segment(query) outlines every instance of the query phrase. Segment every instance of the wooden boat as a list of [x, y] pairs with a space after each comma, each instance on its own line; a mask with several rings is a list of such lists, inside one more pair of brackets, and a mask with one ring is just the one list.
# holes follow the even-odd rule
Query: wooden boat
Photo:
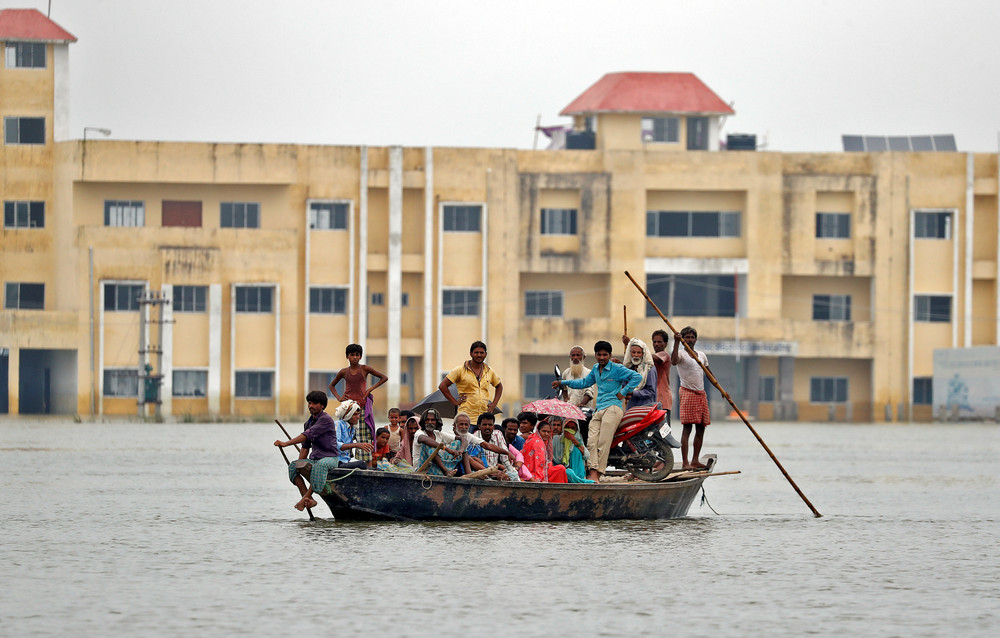
[[702, 485], [717, 462], [714, 454], [702, 458], [709, 468], [698, 472], [674, 472], [661, 482], [624, 481], [595, 484], [564, 484], [498, 481], [384, 472], [373, 470], [331, 470], [327, 490], [321, 495], [337, 520], [373, 520], [424, 521], [429, 520], [530, 521], [649, 519], [670, 519], [684, 517]]

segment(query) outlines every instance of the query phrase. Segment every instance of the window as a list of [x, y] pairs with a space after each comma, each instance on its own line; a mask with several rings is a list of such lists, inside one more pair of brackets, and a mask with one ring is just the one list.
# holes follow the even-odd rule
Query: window
[[179, 397], [202, 397], [206, 396], [207, 390], [207, 371], [203, 370], [174, 370], [172, 376], [172, 396]]
[[220, 206], [221, 211], [220, 224], [221, 228], [260, 228], [260, 212], [258, 203], [240, 202], [222, 202]]
[[330, 288], [310, 287], [310, 312], [316, 314], [346, 314], [347, 310], [347, 288]]
[[741, 229], [741, 213], [734, 211], [713, 212], [709, 211], [647, 211], [647, 237], [740, 237]]
[[851, 321], [851, 295], [813, 295], [812, 312], [812, 316], [813, 320], [824, 321]]
[[452, 289], [443, 291], [442, 306], [442, 314], [448, 316], [478, 316], [480, 313], [480, 290], [474, 289]]
[[761, 376], [759, 379], [759, 390], [758, 401], [766, 403], [771, 403], [775, 402], [776, 390], [776, 376]]
[[642, 140], [646, 142], [669, 143], [675, 143], [679, 142], [679, 118], [675, 117], [652, 117], [650, 118], [643, 118], [641, 122], [642, 136]]
[[850, 213], [832, 213], [816, 212], [816, 238], [845, 239], [850, 238]]
[[161, 225], [164, 227], [202, 227], [202, 201], [179, 201], [163, 200], [161, 208]]
[[944, 322], [946, 323], [951, 321], [951, 297], [943, 295], [916, 295], [914, 298], [914, 321], [923, 322]]
[[563, 292], [556, 290], [525, 291], [525, 317], [562, 317], [563, 311]]
[[919, 238], [942, 239], [950, 239], [951, 225], [951, 212], [945, 211], [917, 211], [914, 215], [914, 237]]
[[32, 310], [40, 310], [44, 309], [44, 284], [11, 282], [5, 284], [5, 296], [4, 308], [9, 309]]
[[235, 396], [239, 398], [272, 398], [272, 390], [274, 373], [271, 371], [236, 371], [235, 376]]
[[198, 313], [206, 311], [207, 286], [173, 286], [173, 307], [176, 312]]
[[541, 211], [541, 219], [540, 230], [541, 234], [574, 235], [577, 233], [577, 209], [542, 208]]
[[522, 390], [523, 398], [527, 400], [537, 399], [546, 397], [550, 395], [554, 392], [550, 384], [554, 378], [551, 372], [548, 373], [525, 373], [524, 378], [524, 385]]
[[144, 201], [105, 200], [104, 205], [105, 209], [104, 214], [104, 220], [105, 226], [118, 227], [141, 227], [145, 225]]
[[933, 401], [933, 377], [913, 377], [913, 394], [912, 399], [914, 405], [932, 405]]
[[478, 205], [445, 205], [443, 208], [443, 230], [450, 232], [479, 232], [481, 228], [481, 216], [482, 206]]
[[236, 289], [236, 312], [251, 313], [268, 313], [272, 312], [273, 287], [269, 286], [238, 286]]
[[311, 229], [324, 230], [346, 230], [348, 226], [349, 203], [343, 202], [311, 202], [309, 208], [309, 224]]
[[24, 42], [7, 42], [5, 46], [5, 64], [6, 68], [46, 68], [46, 43]]
[[129, 397], [134, 398], [138, 397], [138, 372], [136, 368], [129, 368], [125, 369], [104, 369], [103, 395], [110, 397]]
[[45, 203], [41, 201], [4, 201], [4, 226], [7, 228], [44, 228], [45, 207]]
[[812, 377], [810, 380], [810, 401], [813, 403], [846, 403], [848, 394], [848, 381], [847, 377]]
[[[671, 316], [701, 316], [734, 317], [736, 310], [736, 299], [733, 275], [681, 275], [657, 274], [647, 276], [647, 292], [656, 304], [665, 312]], [[646, 317], [658, 316], [652, 306], [647, 304]]]
[[409, 294], [406, 292], [402, 292], [401, 295], [401, 306], [405, 307], [409, 305]]
[[41, 117], [4, 117], [4, 138], [6, 144], [45, 144], [45, 119]]
[[139, 311], [139, 297], [143, 294], [145, 287], [141, 284], [126, 284], [106, 283], [104, 287], [104, 311]]
[[[334, 395], [330, 392], [329, 387], [330, 382], [335, 378], [337, 371], [315, 371], [309, 373], [308, 390], [320, 390], [326, 392], [329, 398], [333, 398]], [[343, 379], [336, 385], [338, 393], [342, 393], [346, 387]]]
[[376, 306], [380, 306], [384, 305], [384, 294], [380, 292], [376, 292], [371, 294], [371, 305]]
[[709, 119], [706, 117], [695, 117], [687, 116], [687, 150], [708, 150], [709, 124]]

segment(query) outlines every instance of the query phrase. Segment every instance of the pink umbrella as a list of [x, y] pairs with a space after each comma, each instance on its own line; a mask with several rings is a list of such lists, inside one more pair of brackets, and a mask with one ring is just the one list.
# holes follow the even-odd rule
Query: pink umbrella
[[545, 415], [558, 416], [568, 419], [572, 419], [580, 421], [585, 419], [585, 415], [579, 407], [567, 402], [557, 399], [541, 399], [529, 403], [522, 406], [522, 411]]

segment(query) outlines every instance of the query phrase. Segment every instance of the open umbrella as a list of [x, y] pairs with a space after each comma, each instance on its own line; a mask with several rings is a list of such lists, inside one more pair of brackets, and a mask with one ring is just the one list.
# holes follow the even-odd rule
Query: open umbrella
[[[457, 412], [457, 408], [454, 404], [447, 400], [439, 389], [433, 392], [422, 399], [415, 405], [411, 408], [418, 416], [424, 411], [430, 408], [436, 409], [442, 417], [453, 418]], [[448, 391], [455, 400], [459, 402], [459, 398], [455, 384], [448, 386]], [[502, 413], [498, 408], [494, 408], [493, 413], [497, 414]]]
[[522, 406], [522, 411], [531, 412], [538, 414], [563, 417], [565, 419], [572, 419], [579, 422], [586, 418], [582, 410], [577, 406], [567, 402], [557, 399], [541, 399], [529, 403]]

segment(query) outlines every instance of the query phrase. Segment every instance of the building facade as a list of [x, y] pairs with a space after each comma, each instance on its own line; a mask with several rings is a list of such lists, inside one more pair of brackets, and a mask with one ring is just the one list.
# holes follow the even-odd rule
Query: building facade
[[[689, 74], [611, 74], [619, 101], [588, 101], [586, 92], [564, 112], [594, 141], [581, 151], [147, 142], [68, 138], [66, 63], [72, 36], [44, 17], [0, 12], [0, 109], [5, 131], [0, 163], [4, 221], [0, 242], [0, 413], [25, 414], [131, 415], [154, 408], [136, 403], [150, 383], [163, 416], [202, 418], [273, 416], [300, 412], [306, 391], [323, 387], [345, 362], [345, 345], [361, 343], [368, 363], [390, 376], [376, 394], [377, 406], [409, 405], [434, 389], [445, 372], [465, 360], [472, 340], [487, 341], [490, 364], [503, 378], [505, 413], [547, 392], [553, 364], [566, 362], [571, 345], [620, 340], [625, 306], [630, 335], [646, 338], [663, 324], [624, 275], [631, 272], [676, 327], [694, 325], [718, 379], [747, 412], [761, 419], [882, 421], [932, 418], [933, 349], [998, 343], [998, 155], [951, 152], [790, 153], [716, 150], [728, 107]], [[717, 416], [730, 408], [710, 391]]]

